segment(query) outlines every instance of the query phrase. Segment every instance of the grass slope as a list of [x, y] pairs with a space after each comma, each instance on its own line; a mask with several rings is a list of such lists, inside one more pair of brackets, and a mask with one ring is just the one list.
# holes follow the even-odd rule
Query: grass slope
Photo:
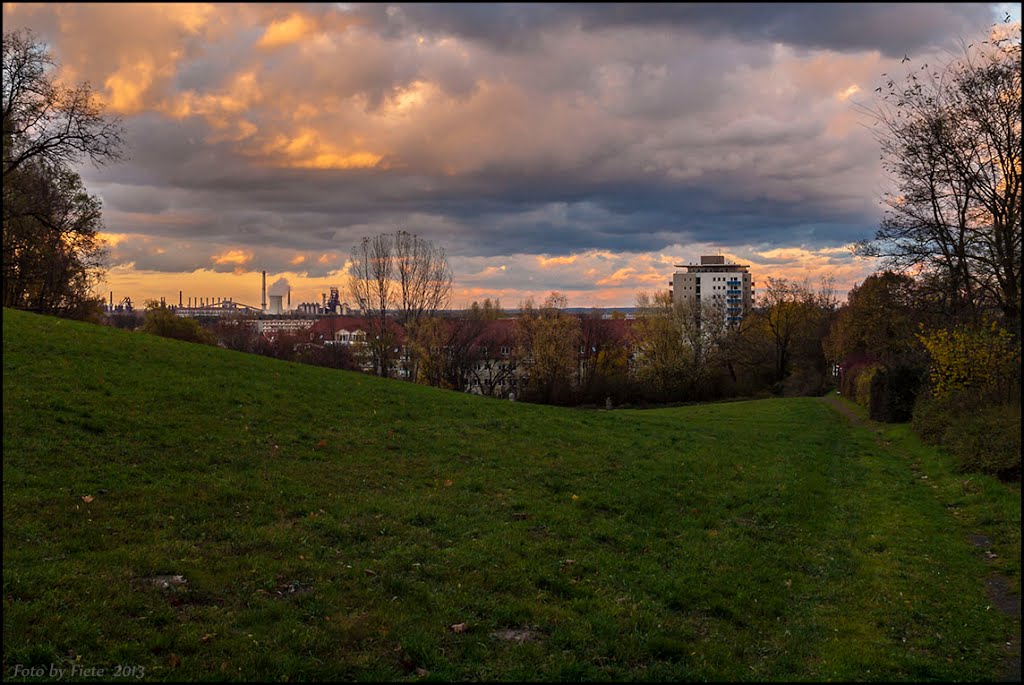
[[[771, 400], [649, 411], [588, 412], [497, 401], [6, 310], [3, 314], [4, 678], [18, 679], [27, 667], [142, 669], [146, 679], [461, 679], [969, 680], [997, 678], [1010, 619], [986, 607], [983, 561], [943, 502], [906, 461], [817, 399]], [[994, 495], [1017, 503], [994, 527], [1020, 525], [1019, 493], [1003, 488]], [[184, 574], [189, 585], [163, 591], [144, 582], [156, 574]]]

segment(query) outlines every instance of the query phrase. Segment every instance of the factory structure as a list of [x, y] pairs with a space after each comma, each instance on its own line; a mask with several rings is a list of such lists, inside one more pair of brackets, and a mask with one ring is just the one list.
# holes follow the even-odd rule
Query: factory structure
[[[346, 316], [359, 315], [359, 309], [353, 310], [348, 303], [341, 301], [339, 287], [329, 287], [329, 293], [321, 293], [321, 302], [303, 302], [292, 308], [290, 287], [285, 291], [268, 294], [265, 271], [263, 270], [260, 307], [236, 301], [232, 298], [204, 297], [184, 297], [184, 291], [179, 291], [178, 304], [169, 304], [165, 298], [160, 298], [160, 306], [172, 310], [178, 317], [202, 319], [235, 318], [243, 320], [253, 326], [258, 333], [272, 335], [278, 332], [295, 332], [310, 328], [318, 318], [326, 316]], [[131, 299], [126, 296], [115, 306], [113, 291], [108, 303], [104, 303], [104, 311], [111, 316], [128, 315], [137, 311]]]
[[673, 303], [684, 303], [694, 306], [711, 303], [723, 310], [727, 323], [731, 326], [737, 326], [752, 309], [754, 293], [754, 284], [748, 265], [727, 264], [724, 256], [701, 256], [699, 264], [674, 265], [678, 268], [685, 268], [687, 272], [676, 272], [670, 284]]

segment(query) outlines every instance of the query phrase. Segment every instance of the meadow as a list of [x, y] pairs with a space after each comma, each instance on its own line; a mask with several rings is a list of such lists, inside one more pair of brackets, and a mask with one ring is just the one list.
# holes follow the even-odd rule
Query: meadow
[[917, 442], [905, 427], [852, 422], [822, 398], [775, 399], [650, 410], [578, 410], [494, 400], [4, 309], [3, 316], [3, 679], [38, 680], [27, 669], [77, 668], [76, 679], [91, 680], [85, 668], [148, 680], [987, 680], [1003, 677], [1009, 641], [1021, 621], [995, 609], [985, 579], [997, 573], [1020, 595], [1020, 487], [955, 472], [948, 457]]

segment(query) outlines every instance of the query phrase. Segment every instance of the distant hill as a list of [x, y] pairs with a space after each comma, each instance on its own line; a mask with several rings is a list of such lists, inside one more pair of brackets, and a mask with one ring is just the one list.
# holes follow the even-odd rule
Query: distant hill
[[[940, 465], [926, 483], [870, 430], [853, 426], [819, 399], [767, 400], [649, 411], [583, 411], [492, 400], [4, 309], [3, 363], [4, 679], [32, 679], [33, 669], [107, 669], [101, 677], [155, 680], [987, 680], [997, 677], [1008, 620], [986, 608], [981, 561], [945, 505]], [[971, 496], [958, 488], [961, 516], [969, 516]]]

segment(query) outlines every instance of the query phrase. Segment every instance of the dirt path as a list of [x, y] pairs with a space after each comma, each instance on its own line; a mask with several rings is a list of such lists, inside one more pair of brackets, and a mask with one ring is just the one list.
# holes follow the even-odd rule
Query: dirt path
[[[993, 607], [1011, 616], [1019, 619], [1021, 615], [1021, 596], [1012, 590], [1009, 580], [1001, 574], [993, 572], [983, 579], [986, 591]], [[1017, 632], [1005, 645], [1004, 670], [1002, 682], [1021, 682], [1021, 645], [1020, 622]], [[865, 419], [843, 399], [836, 395], [829, 395], [824, 398], [827, 404], [849, 420], [852, 425], [877, 430], [872, 426], [873, 422]], [[988, 536], [977, 534], [967, 535], [967, 541], [979, 551], [988, 565], [992, 563], [991, 540]], [[920, 474], [915, 464], [910, 465], [916, 476]]]
[[867, 426], [867, 422], [850, 407], [849, 404], [842, 400], [839, 396], [830, 394], [825, 397], [826, 402], [849, 420], [855, 425], [862, 426]]

